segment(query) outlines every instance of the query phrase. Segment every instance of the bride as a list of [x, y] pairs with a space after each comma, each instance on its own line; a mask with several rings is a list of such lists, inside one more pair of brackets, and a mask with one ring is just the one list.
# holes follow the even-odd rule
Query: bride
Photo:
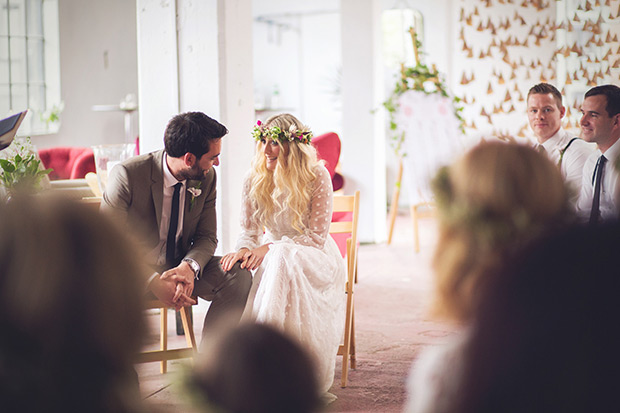
[[334, 241], [328, 233], [332, 212], [333, 191], [329, 173], [318, 159], [316, 151], [310, 143], [312, 133], [296, 118], [288, 113], [270, 117], [263, 125], [259, 120], [253, 131], [257, 146], [251, 169], [244, 180], [241, 217], [242, 232], [234, 252], [224, 256], [220, 262], [225, 272], [240, 260], [242, 268], [256, 270], [255, 279], [259, 281], [251, 316], [258, 322], [272, 325], [297, 339], [314, 357], [317, 368], [319, 389], [324, 393], [330, 388], [333, 381], [336, 354], [344, 329], [344, 287], [345, 273], [344, 262]]

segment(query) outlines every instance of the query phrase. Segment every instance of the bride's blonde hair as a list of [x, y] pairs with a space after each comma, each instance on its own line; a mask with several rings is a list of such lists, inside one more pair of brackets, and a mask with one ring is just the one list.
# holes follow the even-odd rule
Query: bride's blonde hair
[[[275, 217], [283, 213], [286, 208], [292, 216], [291, 226], [300, 233], [304, 232], [303, 216], [308, 212], [313, 188], [312, 184], [316, 177], [315, 168], [320, 162], [317, 157], [316, 149], [309, 143], [302, 143], [298, 141], [287, 142], [277, 141], [281, 148], [275, 170], [271, 172], [266, 166], [266, 158], [263, 152], [264, 145], [269, 143], [266, 138], [257, 142], [250, 177], [251, 188], [249, 194], [255, 208], [252, 216], [262, 225], [269, 228], [275, 221]], [[265, 128], [278, 127], [284, 131], [289, 131], [293, 125], [297, 130], [307, 129], [297, 118], [289, 114], [278, 114], [270, 117], [265, 123]]]

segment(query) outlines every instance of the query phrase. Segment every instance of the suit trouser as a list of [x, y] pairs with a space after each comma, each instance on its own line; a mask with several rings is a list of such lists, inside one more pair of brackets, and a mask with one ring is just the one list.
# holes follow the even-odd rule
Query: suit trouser
[[251, 272], [246, 269], [241, 269], [239, 263], [236, 263], [230, 271], [224, 272], [220, 265], [221, 256], [214, 256], [203, 269], [199, 279], [195, 281], [194, 286], [193, 294], [203, 299], [211, 302], [209, 309], [205, 317], [202, 334], [202, 339], [204, 340], [208, 331], [215, 329], [221, 323], [238, 323], [243, 313], [252, 283], [252, 277]]

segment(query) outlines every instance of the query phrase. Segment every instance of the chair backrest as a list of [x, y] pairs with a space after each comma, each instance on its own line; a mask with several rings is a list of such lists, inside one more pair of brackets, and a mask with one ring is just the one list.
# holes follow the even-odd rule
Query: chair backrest
[[[329, 231], [338, 244], [337, 236], [343, 233], [345, 237], [343, 246], [347, 244], [347, 239], [350, 239], [350, 244], [354, 250], [357, 248], [357, 232], [359, 216], [359, 204], [360, 192], [359, 190], [353, 195], [334, 195], [333, 200], [333, 213], [339, 216], [339, 220], [331, 223]], [[349, 260], [356, 258], [346, 253], [348, 265], [355, 264]], [[343, 248], [339, 245], [341, 252], [343, 252]], [[345, 253], [347, 252], [345, 247]]]
[[80, 155], [76, 157], [72, 167], [71, 172], [69, 179], [81, 179], [85, 178], [86, 174], [90, 173], [94, 173], [96, 170], [94, 154], [93, 150], [91, 148], [87, 148]]
[[338, 163], [341, 150], [341, 143], [338, 135], [332, 131], [315, 137], [311, 140], [312, 144], [316, 149], [320, 158], [326, 162], [326, 166], [332, 178], [334, 177], [336, 167]]

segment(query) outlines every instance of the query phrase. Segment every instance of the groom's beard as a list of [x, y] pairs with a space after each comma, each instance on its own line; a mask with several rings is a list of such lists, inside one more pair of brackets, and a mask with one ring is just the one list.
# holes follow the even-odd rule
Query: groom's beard
[[202, 180], [205, 176], [208, 171], [201, 168], [199, 164], [195, 163], [193, 167], [187, 169], [182, 171], [181, 174], [184, 179], [191, 180]]

